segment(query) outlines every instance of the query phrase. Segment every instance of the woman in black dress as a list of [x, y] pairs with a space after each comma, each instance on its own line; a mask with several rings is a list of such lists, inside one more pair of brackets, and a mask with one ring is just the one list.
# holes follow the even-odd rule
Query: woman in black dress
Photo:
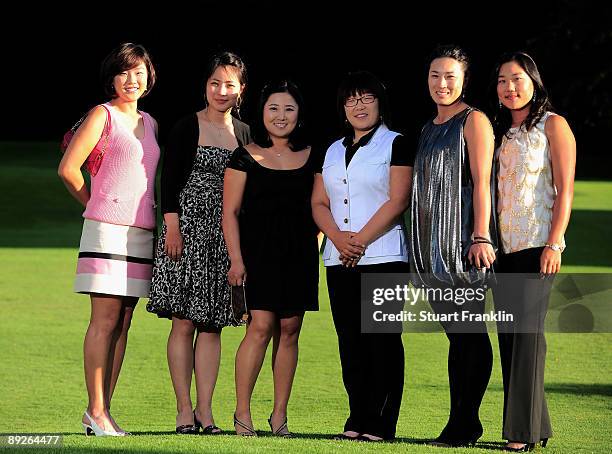
[[303, 98], [294, 83], [285, 81], [265, 86], [261, 95], [253, 144], [236, 149], [225, 174], [223, 213], [223, 229], [231, 262], [228, 278], [232, 286], [245, 284], [246, 300], [249, 311], [249, 321], [246, 334], [236, 354], [236, 387], [237, 403], [234, 421], [236, 432], [241, 435], [256, 435], [251, 418], [250, 403], [254, 386], [263, 362], [269, 341], [273, 338], [272, 364], [274, 383], [274, 408], [268, 421], [274, 435], [290, 436], [287, 426], [287, 407], [298, 358], [298, 339], [305, 311], [318, 310], [318, 266], [317, 229], [312, 218], [310, 203], [314, 174], [313, 156], [303, 137]]
[[[162, 180], [162, 208], [164, 224], [157, 248], [150, 299], [146, 310], [173, 320], [167, 348], [169, 368], [177, 400], [176, 432], [184, 434], [197, 433], [201, 427], [205, 433], [215, 434], [221, 431], [214, 424], [212, 413], [212, 396], [218, 373], [221, 353], [220, 334], [222, 327], [235, 324], [230, 306], [230, 289], [225, 276], [230, 265], [221, 227], [223, 176], [232, 151], [236, 146], [250, 142], [249, 127], [232, 116], [232, 110], [238, 111], [246, 81], [246, 68], [238, 56], [225, 52], [214, 57], [210, 62], [206, 78], [206, 108], [179, 121], [170, 134], [164, 157]], [[198, 404], [193, 411], [190, 393], [192, 375], [195, 369]], [[194, 347], [194, 335], [196, 328], [198, 333]]]

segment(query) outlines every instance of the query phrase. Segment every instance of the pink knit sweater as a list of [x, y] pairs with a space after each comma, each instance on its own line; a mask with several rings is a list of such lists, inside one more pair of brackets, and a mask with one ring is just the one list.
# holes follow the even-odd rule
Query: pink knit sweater
[[156, 225], [154, 191], [156, 170], [160, 154], [160, 149], [156, 139], [153, 121], [149, 114], [141, 111], [145, 131], [143, 139], [139, 140], [124, 124], [122, 116], [107, 102], [104, 106], [109, 109], [111, 118], [111, 128], [106, 151], [98, 173], [91, 180], [91, 195], [83, 214], [84, 218], [115, 224], [133, 226], [151, 230]]

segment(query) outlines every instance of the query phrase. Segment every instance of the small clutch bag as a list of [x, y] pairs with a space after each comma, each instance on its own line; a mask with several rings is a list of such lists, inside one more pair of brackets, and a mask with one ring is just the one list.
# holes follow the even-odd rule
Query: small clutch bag
[[243, 285], [231, 286], [231, 305], [234, 321], [239, 324], [243, 324], [247, 322], [248, 318], [248, 313], [246, 301], [245, 287], [243, 282]]

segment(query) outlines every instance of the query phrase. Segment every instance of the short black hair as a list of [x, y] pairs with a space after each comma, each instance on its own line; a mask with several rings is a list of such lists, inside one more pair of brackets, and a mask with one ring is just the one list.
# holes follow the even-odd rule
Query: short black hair
[[146, 66], [147, 72], [147, 88], [142, 97], [146, 96], [151, 90], [155, 84], [156, 78], [155, 70], [148, 52], [142, 45], [131, 43], [123, 43], [114, 49], [106, 56], [101, 65], [100, 76], [104, 91], [106, 95], [112, 98], [117, 97], [114, 85], [114, 77], [122, 72], [133, 68], [142, 63]]
[[388, 101], [384, 84], [373, 74], [367, 71], [356, 71], [348, 73], [342, 81], [338, 89], [337, 96], [337, 109], [341, 120], [347, 129], [351, 130], [346, 132], [351, 134], [352, 128], [346, 127], [346, 116], [344, 106], [347, 99], [356, 95], [368, 93], [374, 95], [378, 100], [379, 112], [382, 122], [388, 126], [390, 121]]
[[265, 104], [273, 93], [287, 93], [294, 98], [298, 106], [298, 116], [296, 126], [288, 137], [290, 150], [299, 151], [305, 149], [309, 144], [307, 137], [304, 118], [306, 114], [305, 109], [304, 100], [300, 90], [296, 84], [289, 80], [281, 80], [266, 84], [261, 91], [255, 121], [253, 125], [253, 142], [263, 148], [268, 148], [273, 145], [263, 121], [263, 115]]

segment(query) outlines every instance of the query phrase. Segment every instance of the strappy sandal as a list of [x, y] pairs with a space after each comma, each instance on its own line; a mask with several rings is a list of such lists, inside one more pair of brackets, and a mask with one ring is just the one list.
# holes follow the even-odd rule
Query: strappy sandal
[[234, 421], [234, 426], [238, 426], [246, 430], [243, 432], [238, 432], [236, 429], [236, 434], [242, 436], [246, 437], [257, 436], [257, 434], [254, 428], [250, 427], [238, 420], [235, 413], [233, 417]]
[[[272, 435], [281, 437], [286, 438], [292, 438], [295, 436], [290, 432], [289, 431], [287, 426], [288, 422], [287, 418], [285, 418], [285, 420], [275, 431], [274, 429], [271, 422], [272, 416], [272, 414], [269, 419], [268, 417], [268, 422], [272, 432]], [[285, 432], [283, 434], [283, 431], [287, 431]]]
[[202, 434], [207, 435], [219, 435], [223, 433], [222, 429], [221, 429], [217, 426], [213, 424], [207, 426], [202, 428]]
[[192, 425], [180, 425], [182, 426], [177, 426], [175, 430], [177, 434], [186, 435], [190, 435], [197, 434], [198, 430], [196, 426]]
[[194, 418], [194, 424], [188, 424], [177, 426], [175, 429], [176, 433], [182, 435], [190, 435], [197, 434], [199, 429], [198, 425], [197, 424], [197, 419], [195, 416], [195, 411], [193, 412]]
[[196, 430], [202, 429], [202, 434], [205, 435], [217, 435], [222, 434], [222, 430], [220, 428], [213, 424], [211, 424], [205, 427], [203, 427], [201, 422], [198, 419], [194, 410], [193, 414], [194, 416], [194, 423]]

